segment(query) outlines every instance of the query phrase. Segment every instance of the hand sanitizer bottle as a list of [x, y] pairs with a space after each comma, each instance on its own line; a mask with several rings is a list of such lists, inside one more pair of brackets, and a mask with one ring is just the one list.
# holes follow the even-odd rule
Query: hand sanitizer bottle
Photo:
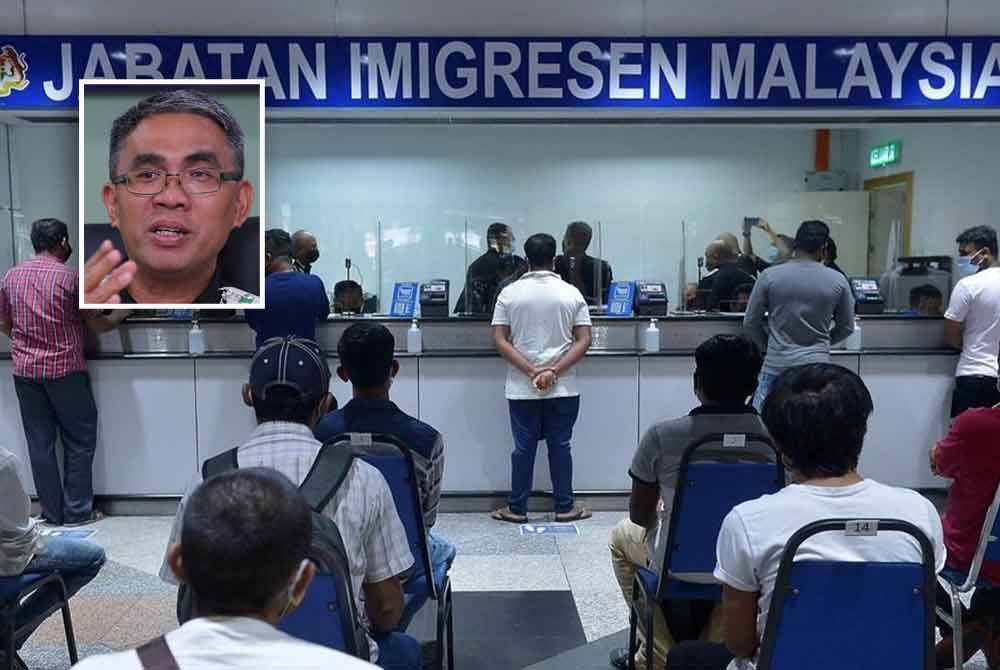
[[657, 319], [650, 319], [649, 327], [644, 332], [644, 348], [646, 353], [654, 353], [660, 351], [660, 331], [657, 325]]
[[199, 327], [197, 317], [192, 320], [192, 327], [189, 331], [188, 335], [189, 353], [193, 356], [203, 355], [206, 350], [204, 332]]
[[411, 321], [411, 326], [407, 333], [407, 353], [422, 353], [422, 334], [416, 318]]

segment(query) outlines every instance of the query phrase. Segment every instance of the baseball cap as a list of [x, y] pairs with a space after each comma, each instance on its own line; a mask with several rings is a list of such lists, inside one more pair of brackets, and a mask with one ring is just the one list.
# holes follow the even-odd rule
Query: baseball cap
[[253, 396], [261, 400], [265, 400], [269, 391], [277, 387], [289, 388], [297, 392], [302, 398], [313, 397], [317, 398], [329, 390], [330, 374], [324, 350], [313, 340], [291, 336], [281, 338], [272, 338], [265, 341], [251, 359], [249, 382]]

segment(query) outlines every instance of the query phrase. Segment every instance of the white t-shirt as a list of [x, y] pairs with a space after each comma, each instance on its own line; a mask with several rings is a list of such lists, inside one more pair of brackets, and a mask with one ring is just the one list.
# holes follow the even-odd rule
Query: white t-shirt
[[[779, 492], [737, 505], [723, 521], [717, 544], [717, 564], [714, 575], [717, 580], [735, 589], [746, 592], [758, 592], [757, 639], [762, 639], [779, 565], [787, 542], [796, 531], [813, 521], [835, 518], [871, 519], [876, 518], [893, 518], [910, 522], [923, 531], [934, 546], [936, 573], [945, 567], [946, 554], [940, 518], [932, 503], [914, 491], [892, 487], [868, 479], [847, 487], [826, 487], [790, 485]], [[916, 562], [921, 560], [920, 547], [913, 537], [895, 532], [884, 532], [875, 537], [847, 537], [842, 533], [828, 532], [817, 535], [803, 543], [796, 554], [797, 560]], [[738, 658], [730, 663], [729, 670], [754, 670], [755, 659]]]
[[956, 370], [956, 376], [967, 376], [978, 375], [996, 378], [998, 374], [998, 351], [1000, 347], [1000, 266], [980, 271], [959, 281], [952, 291], [945, 317], [950, 320], [964, 324], [963, 333], [963, 349]]
[[[511, 344], [534, 365], [540, 367], [554, 364], [572, 347], [574, 326], [591, 326], [591, 320], [585, 299], [577, 288], [561, 279], [556, 273], [548, 271], [535, 271], [527, 273], [501, 291], [496, 303], [492, 325], [505, 325], [511, 328]], [[543, 392], [534, 388], [530, 379], [510, 363], [505, 388], [506, 398], [514, 400], [579, 396], [574, 369], [566, 370], [549, 389]]]
[[[263, 621], [245, 617], [205, 617], [191, 620], [179, 628], [166, 634], [166, 641], [181, 670], [220, 670], [254, 668], [266, 668], [270, 670], [367, 670], [376, 666], [340, 652], [291, 637]], [[73, 667], [77, 670], [142, 670], [136, 651], [130, 650], [118, 653], [88, 657]]]

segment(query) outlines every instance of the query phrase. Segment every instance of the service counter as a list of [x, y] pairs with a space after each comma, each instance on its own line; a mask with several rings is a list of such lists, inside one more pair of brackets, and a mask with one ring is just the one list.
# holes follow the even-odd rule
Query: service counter
[[[206, 354], [196, 357], [188, 354], [189, 321], [129, 318], [120, 329], [99, 337], [89, 363], [99, 412], [99, 444], [95, 464], [95, 491], [107, 496], [150, 498], [181, 495], [202, 460], [243, 441], [254, 427], [253, 411], [243, 405], [240, 394], [253, 346], [253, 334], [242, 320], [200, 321], [206, 340]], [[574, 480], [577, 491], [623, 493], [629, 489], [628, 467], [640, 435], [655, 421], [684, 414], [697, 404], [692, 387], [695, 346], [714, 333], [741, 331], [739, 316], [678, 315], [660, 319], [661, 351], [653, 354], [640, 351], [648, 319], [594, 318], [593, 347], [579, 367], [581, 411], [574, 435]], [[468, 319], [422, 319], [423, 353], [405, 353], [407, 321], [373, 317], [394, 331], [401, 370], [391, 390], [392, 399], [404, 410], [434, 425], [444, 435], [446, 454], [444, 490], [447, 494], [489, 495], [509, 488], [510, 427], [503, 389], [507, 366], [494, 350], [487, 321]], [[942, 319], [862, 316], [861, 349], [834, 351], [834, 361], [861, 374], [876, 402], [861, 463], [862, 473], [884, 482], [918, 488], [940, 488], [945, 482], [927, 471], [927, 450], [946, 432], [956, 353], [945, 348]], [[27, 459], [8, 353], [0, 354], [0, 420], [6, 428], [4, 444]], [[335, 318], [319, 327], [317, 338], [334, 359], [337, 339], [352, 320]], [[536, 465], [536, 490], [549, 490], [547, 461], [541, 448]], [[331, 389], [341, 404], [350, 398], [350, 388], [335, 377]]]

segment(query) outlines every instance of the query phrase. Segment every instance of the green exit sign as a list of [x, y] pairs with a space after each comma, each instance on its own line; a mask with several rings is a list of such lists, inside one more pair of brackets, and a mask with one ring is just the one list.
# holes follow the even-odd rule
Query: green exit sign
[[869, 159], [869, 166], [872, 168], [878, 168], [894, 164], [899, 162], [901, 158], [901, 140], [894, 140], [883, 144], [877, 145], [870, 150]]

